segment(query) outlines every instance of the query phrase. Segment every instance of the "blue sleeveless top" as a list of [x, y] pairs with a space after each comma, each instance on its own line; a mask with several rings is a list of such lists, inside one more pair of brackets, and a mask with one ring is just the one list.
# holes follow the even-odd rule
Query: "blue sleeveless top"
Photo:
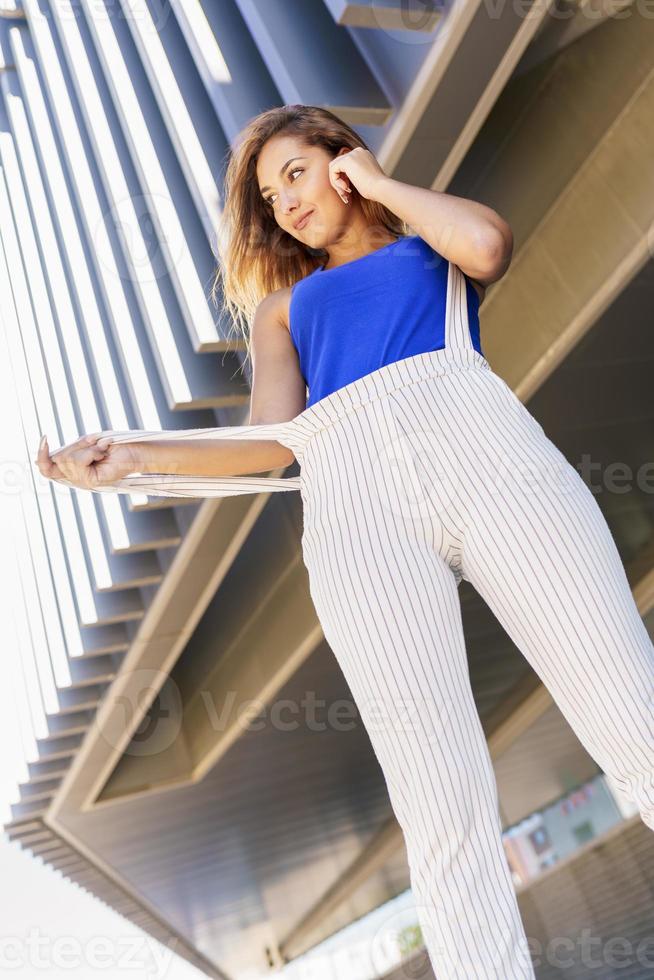
[[[307, 407], [341, 387], [387, 364], [445, 346], [445, 317], [449, 262], [418, 235], [402, 237], [366, 255], [330, 269], [320, 266], [292, 286], [289, 308], [289, 330], [298, 354], [301, 372], [309, 389]], [[482, 355], [478, 317], [479, 295], [465, 276], [469, 328], [473, 346]]]

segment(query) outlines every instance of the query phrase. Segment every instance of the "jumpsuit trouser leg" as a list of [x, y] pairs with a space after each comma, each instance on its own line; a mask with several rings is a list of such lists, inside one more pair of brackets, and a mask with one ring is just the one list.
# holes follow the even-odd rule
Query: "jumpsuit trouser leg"
[[[461, 475], [448, 517], [460, 531], [459, 550], [463, 577], [470, 581], [543, 682], [587, 751], [638, 807], [643, 822], [654, 831], [654, 647], [634, 599], [620, 555], [603, 514], [591, 490], [506, 383], [493, 372], [475, 372], [474, 396], [460, 401], [448, 420], [473, 435], [458, 444], [452, 462]], [[443, 392], [452, 396], [452, 377], [444, 378]], [[441, 425], [448, 425], [447, 408], [443, 399]], [[439, 424], [431, 413], [430, 424]]]
[[[535, 976], [502, 842], [495, 773], [471, 690], [457, 587], [464, 577], [476, 588], [544, 682], [585, 748], [639, 805], [644, 823], [654, 828], [654, 728], [652, 710], [654, 650], [631, 593], [614, 541], [590, 490], [508, 386], [490, 370], [456, 368], [457, 353], [447, 352], [454, 368], [392, 388], [349, 410], [332, 400], [302, 451], [303, 547], [313, 601], [324, 632], [350, 686], [386, 780], [392, 806], [404, 834], [416, 907], [430, 959], [439, 980], [515, 980]], [[524, 483], [526, 463], [537, 473]]]

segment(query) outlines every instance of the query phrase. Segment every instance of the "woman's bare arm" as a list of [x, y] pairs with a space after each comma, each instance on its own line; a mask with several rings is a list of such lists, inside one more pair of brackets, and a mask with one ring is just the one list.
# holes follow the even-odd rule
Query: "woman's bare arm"
[[[102, 439], [97, 436], [82, 436], [78, 441], [51, 454], [46, 446], [40, 448], [37, 463], [42, 474], [50, 479], [59, 479], [81, 488], [90, 489], [103, 484], [111, 484], [133, 472], [213, 477], [255, 474], [290, 465], [295, 457], [289, 448], [272, 439], [166, 439], [109, 444], [105, 452]], [[284, 423], [291, 420], [305, 408], [306, 400], [305, 382], [301, 375], [296, 351], [285, 322], [288, 300], [287, 290], [279, 290], [264, 299], [257, 308], [251, 330], [251, 344], [253, 371], [249, 425]]]
[[[281, 289], [267, 296], [257, 307], [251, 329], [251, 350], [253, 373], [248, 425], [289, 422], [306, 407], [306, 388], [299, 366], [297, 354], [284, 319], [288, 301], [287, 290]], [[225, 476], [257, 473], [288, 465], [295, 459], [290, 449], [273, 440], [207, 440], [152, 441], [135, 445], [143, 456], [143, 472], [215, 476]]]
[[290, 301], [290, 288], [277, 290], [264, 299], [257, 310], [251, 332], [251, 343], [253, 374], [249, 424], [281, 423], [293, 419], [306, 408], [306, 386], [300, 370], [299, 359], [288, 328], [288, 309]]
[[131, 443], [136, 447], [141, 464], [138, 468], [141, 473], [180, 474], [191, 476], [234, 476], [266, 472], [275, 468], [289, 465], [295, 458], [293, 453], [279, 442], [271, 440], [256, 440], [220, 439], [195, 440], [153, 440], [146, 443]]

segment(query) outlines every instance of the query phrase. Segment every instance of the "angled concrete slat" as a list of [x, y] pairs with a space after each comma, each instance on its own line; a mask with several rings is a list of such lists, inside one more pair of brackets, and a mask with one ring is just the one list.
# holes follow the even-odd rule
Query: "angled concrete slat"
[[58, 840], [52, 832], [43, 825], [41, 825], [41, 828], [27, 833], [18, 839], [19, 846], [23, 848], [35, 848], [47, 846], [53, 843], [58, 846]]
[[[115, 654], [95, 657], [89, 660], [73, 660], [70, 665], [71, 669], [72, 687], [83, 688], [113, 681], [118, 669], [116, 660], [120, 655]], [[52, 758], [61, 758], [60, 754], [53, 755], [49, 752], [43, 755], [39, 754], [40, 761]]]
[[[72, 689], [58, 690], [59, 708], [60, 713], [64, 714], [70, 711], [82, 710], [88, 708], [96, 708], [100, 701], [104, 693], [104, 687], [99, 684], [94, 688], [85, 687], [84, 691], [79, 691]], [[122, 652], [122, 646], [117, 645], [104, 652], [112, 653], [115, 652]], [[107, 629], [114, 629], [114, 625], [106, 628]], [[90, 653], [94, 657], [97, 653]], [[105, 629], [104, 626], [97, 629]]]
[[[183, 74], [176, 73], [167, 52], [176, 39], [168, 29], [173, 20], [160, 9], [156, 22], [146, 0], [126, 0], [127, 14], [125, 18], [138, 52], [181, 168], [192, 196], [210, 246], [215, 249], [219, 226], [221, 196], [216, 178], [217, 172], [207, 157], [194, 122], [193, 105], [186, 102], [182, 93]], [[227, 150], [227, 142], [222, 140], [222, 151], [216, 158], [222, 158]]]
[[301, 103], [325, 106], [352, 125], [383, 125], [389, 119], [392, 108], [382, 88], [347, 31], [339, 27], [323, 4], [309, 4], [292, 0], [235, 0], [285, 103]]
[[[2, 90], [10, 110], [17, 147], [21, 148], [22, 173], [26, 188], [30, 193], [30, 207], [39, 220], [27, 221], [27, 203], [23, 196], [15, 159], [9, 147], [3, 141], [3, 159], [18, 227], [21, 231], [21, 249], [24, 256], [35, 255], [35, 243], [31, 236], [31, 228], [37, 230], [46, 259], [42, 270], [50, 275], [50, 292], [61, 300], [58, 318], [60, 332], [68, 349], [74, 348], [74, 354], [67, 366], [63, 363], [55, 327], [45, 295], [45, 285], [38, 260], [29, 261], [30, 275], [26, 278], [33, 293], [40, 286], [40, 291], [33, 301], [39, 314], [34, 324], [23, 314], [21, 318], [21, 336], [24, 342], [35, 333], [31, 326], [38, 326], [39, 339], [44, 351], [43, 373], [47, 369], [54, 396], [54, 404], [63, 434], [62, 442], [67, 443], [75, 440], [79, 432], [73, 409], [73, 399], [85, 417], [84, 431], [97, 431], [101, 426], [94, 395], [90, 390], [79, 335], [71, 326], [74, 321], [73, 307], [63, 301], [67, 291], [60, 287], [65, 280], [43, 191], [37, 176], [35, 159], [28, 153], [29, 138], [24, 125], [24, 112], [18, 92], [16, 79], [4, 74], [2, 78]], [[103, 539], [94, 502], [88, 494], [77, 495], [77, 505], [85, 541], [89, 543], [87, 554], [95, 578], [102, 574], [101, 582], [106, 589], [120, 584], [113, 572], [111, 555], [103, 552]], [[105, 519], [110, 530], [117, 523], [109, 519], [117, 504], [102, 495], [97, 509]], [[34, 336], [28, 370], [35, 374], [40, 365], [40, 347]], [[39, 386], [41, 407], [45, 408], [49, 390], [41, 380]], [[67, 380], [66, 366], [73, 380], [72, 391]], [[13, 271], [16, 276], [19, 270], [14, 263]], [[70, 532], [66, 537], [72, 543]], [[5, 235], [9, 229], [5, 224]]]
[[28, 850], [36, 857], [49, 862], [62, 856], [69, 849], [61, 847], [61, 842], [56, 836], [50, 835], [47, 840], [37, 841], [32, 842], [28, 839], [23, 839], [18, 842], [22, 849]]
[[[68, 652], [74, 654], [80, 647], [79, 633], [73, 626], [76, 608], [87, 616], [94, 603], [87, 567], [82, 558], [83, 545], [72, 494], [76, 492], [57, 484], [48, 484], [38, 475], [38, 495], [27, 497], [25, 508], [41, 510], [41, 521], [35, 518], [25, 521], [24, 529], [36, 568], [44, 566], [44, 548], [55, 575], [43, 582], [40, 603], [44, 610], [51, 608], [55, 598], [60, 610], [63, 633], [61, 638], [57, 631], [60, 616], [53, 616], [49, 645], [55, 657], [64, 638]], [[57, 426], [31, 302], [27, 290], [27, 276], [9, 202], [4, 168], [0, 174], [0, 208], [4, 251], [0, 256], [0, 280], [9, 282], [8, 260], [11, 266], [11, 286], [2, 313], [4, 328], [2, 341], [7, 347], [25, 435], [33, 445], [37, 444], [39, 431], [56, 432]], [[86, 515], [85, 530], [94, 540], [96, 529], [95, 510], [90, 514], [87, 501], [82, 501], [82, 512]], [[11, 162], [12, 152], [9, 133], [4, 129], [0, 134], [3, 160]], [[18, 207], [20, 200], [19, 175], [14, 172], [12, 177], [13, 207]], [[93, 553], [96, 576], [102, 564], [102, 548]], [[60, 408], [72, 410], [67, 393]], [[60, 666], [59, 675], [62, 687], [66, 683], [65, 673]], [[36, 393], [39, 412], [38, 420], [32, 393]], [[44, 482], [46, 486], [44, 492], [40, 487]], [[66, 563], [66, 555], [73, 559]], [[0, 108], [0, 121], [4, 111]]]
[[32, 834], [43, 830], [46, 825], [41, 820], [24, 819], [22, 820], [11, 820], [4, 825], [4, 830], [9, 841], [22, 841]]
[[229, 143], [233, 142], [248, 120], [264, 108], [278, 104], [279, 93], [238, 9], [233, 3], [216, 4], [206, 0], [171, 0], [170, 5], [211, 103]]
[[[210, 397], [220, 376], [217, 359], [208, 366], [192, 358], [193, 351], [218, 350], [225, 337], [221, 335], [222, 324], [215, 321], [206, 286], [213, 272], [214, 258], [196, 214], [183, 206], [189, 189], [184, 188], [165, 133], [150, 90], [144, 86], [140, 67], [125, 40], [126, 25], [111, 7], [91, 4], [82, 0], [82, 6], [131, 158], [147, 201], [147, 213], [152, 220], [159, 252], [156, 264], [150, 273], [171, 282], [191, 347], [183, 345], [178, 328], [167, 317], [173, 313], [159, 305], [158, 315], [164, 316], [164, 323], [156, 323], [150, 312], [146, 312], [146, 324], [150, 330], [153, 344], [178, 372], [184, 370], [189, 380], [195, 376], [196, 386], [209, 382], [204, 392], [184, 398], [176, 395], [175, 403], [182, 406], [198, 398]], [[98, 97], [81, 35], [73, 29], [67, 15], [70, 10], [68, 0], [56, 0], [52, 6], [59, 32], [90, 128], [99, 125], [100, 120], [89, 118], [90, 96]], [[156, 297], [152, 283], [143, 276], [143, 260], [128, 250], [126, 256], [135, 283], [147, 292], [151, 307]], [[120, 179], [115, 164], [111, 179], [114, 184]], [[108, 180], [108, 167], [98, 159]], [[210, 368], [214, 376], [213, 386], [210, 380]], [[81, 89], [81, 74], [86, 77]]]
[[65, 761], [58, 760], [54, 760], [49, 762], [32, 762], [28, 763], [28, 772], [30, 784], [37, 785], [42, 781], [60, 777], [65, 775], [68, 767]]
[[22, 21], [26, 18], [20, 0], [1, 0], [0, 7], [0, 17], [10, 19], [8, 20]]
[[[114, 592], [98, 593], [96, 605], [97, 619], [89, 623], [83, 621], [79, 623], [83, 631], [88, 624], [92, 627], [99, 625], [121, 623], [128, 620], [141, 619], [144, 614], [144, 607], [140, 589], [131, 589]], [[74, 662], [79, 662], [82, 658], [75, 658]]]
[[65, 876], [68, 871], [72, 869], [82, 869], [86, 866], [84, 860], [75, 852], [67, 848], [67, 853], [62, 854], [62, 856], [51, 861], [53, 867]]
[[435, 34], [435, 38], [390, 126], [377, 156], [384, 170], [396, 179], [446, 192], [453, 176], [466, 157], [485, 120], [546, 15], [547, 5], [528, 4], [519, 8], [512, 4], [499, 5], [492, 13], [485, 4], [464, 3], [451, 5]]
[[[128, 551], [115, 554], [109, 556], [109, 564], [111, 572], [111, 583], [107, 585], [96, 585], [97, 591], [116, 591], [126, 588], [136, 588], [148, 585], [157, 585], [162, 581], [163, 575], [157, 554], [154, 550], [142, 551], [135, 551], [132, 546]], [[178, 532], [174, 537], [178, 544], [181, 539]]]
[[[157, 275], [144, 240], [136, 209], [144, 204], [130, 186], [81, 39], [75, 17], [65, 19], [63, 51], [72, 47], [73, 74], [95, 156], [88, 157], [59, 60], [50, 21], [42, 15], [36, 0], [26, 0], [31, 39], [45, 81], [48, 98], [69, 173], [75, 176], [70, 182], [83, 223], [87, 246], [105, 305], [120, 360], [122, 385], [129, 393], [138, 427], [162, 429], [175, 427], [174, 409], [193, 405], [194, 398], [206, 399], [211, 384], [215, 393], [218, 375], [206, 361], [195, 358], [185, 330], [178, 331], [180, 343], [175, 342], [169, 311], [163, 299]], [[139, 242], [141, 264], [126, 271], [120, 249], [126, 247], [125, 229], [133, 250]], [[112, 209], [108, 213], [99, 189], [102, 182]], [[193, 413], [198, 425], [210, 424], [199, 410]], [[194, 387], [194, 378], [204, 378], [204, 387]], [[122, 284], [126, 278], [131, 284], [127, 291]], [[150, 340], [144, 345], [144, 327]]]
[[36, 745], [38, 756], [38, 760], [42, 762], [62, 759], [71, 757], [82, 743], [82, 735], [75, 735], [73, 736], [66, 736], [56, 739], [36, 739]]
[[38, 784], [32, 785], [28, 783], [19, 784], [18, 788], [19, 790], [20, 802], [33, 802], [47, 800], [51, 799], [62, 780], [54, 779]]
[[440, 2], [425, 3], [421, 0], [385, 0], [323, 0], [338, 24], [349, 27], [404, 31], [418, 31], [432, 32], [445, 12], [444, 6]]
[[159, 548], [173, 547], [180, 544], [181, 538], [179, 530], [172, 508], [168, 507], [160, 510], [149, 510], [137, 515], [128, 512], [124, 513], [124, 520], [126, 532], [124, 539], [114, 542], [114, 553], [115, 557], [135, 555], [144, 551], [152, 551]]
[[10, 804], [11, 820], [17, 820], [29, 818], [40, 818], [44, 816], [48, 806], [47, 802], [40, 800], [22, 803], [14, 803]]
[[74, 713], [59, 715], [47, 714], [46, 719], [48, 734], [38, 741], [45, 743], [69, 735], [84, 734], [92, 724], [94, 719], [94, 713], [91, 709]]

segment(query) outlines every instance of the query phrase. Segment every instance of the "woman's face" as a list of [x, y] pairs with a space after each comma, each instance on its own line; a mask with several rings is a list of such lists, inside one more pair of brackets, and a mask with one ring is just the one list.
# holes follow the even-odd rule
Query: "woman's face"
[[[349, 205], [345, 203], [330, 182], [328, 167], [331, 157], [322, 147], [306, 146], [298, 137], [281, 135], [269, 138], [260, 152], [256, 168], [258, 184], [267, 209], [282, 229], [298, 240], [314, 248], [325, 248], [339, 231], [348, 226], [354, 207], [355, 197], [351, 196]], [[294, 227], [310, 211], [310, 218], [300, 227]], [[349, 152], [347, 147], [338, 152]]]

